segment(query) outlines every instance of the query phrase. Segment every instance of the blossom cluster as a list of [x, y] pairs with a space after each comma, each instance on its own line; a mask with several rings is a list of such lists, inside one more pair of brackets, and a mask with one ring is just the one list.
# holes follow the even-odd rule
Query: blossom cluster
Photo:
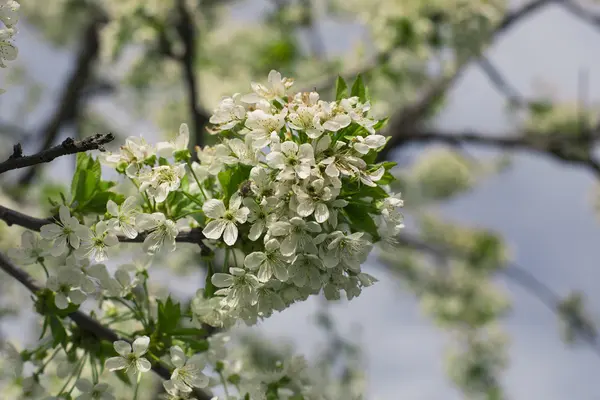
[[[204, 288], [199, 289], [190, 310], [197, 323], [226, 328], [241, 320], [250, 325], [312, 295], [323, 293], [327, 299], [339, 299], [343, 291], [350, 300], [377, 280], [360, 269], [376, 243], [396, 236], [403, 225], [401, 197], [390, 192], [392, 162], [377, 162], [377, 153], [386, 145], [386, 138], [376, 132], [386, 123], [371, 117], [367, 92], [359, 76], [349, 94], [345, 82], [339, 78], [335, 101], [322, 100], [317, 92], [292, 92], [293, 81], [272, 70], [266, 84], [252, 83], [252, 93], [224, 98], [212, 114], [210, 133], [218, 137], [218, 145], [195, 148], [196, 160], [188, 149], [190, 134], [187, 124], [181, 124], [178, 134], [170, 141], [151, 144], [141, 137], [129, 137], [117, 152], [106, 152], [97, 160], [84, 154], [78, 155], [77, 166], [71, 187], [71, 198], [57, 205], [54, 220], [41, 227], [39, 236], [29, 231], [22, 236], [22, 246], [9, 254], [24, 264], [40, 263], [47, 275], [46, 288], [39, 296], [45, 308], [52, 303], [56, 314], [74, 312], [89, 296], [123, 305], [151, 336], [157, 312], [159, 326], [167, 336], [179, 325], [180, 306], [150, 299], [146, 285], [151, 259], [160, 252], [173, 252], [182, 238], [197, 237], [209, 271]], [[164, 386], [173, 398], [209, 384], [202, 372], [205, 360], [174, 344], [169, 346], [172, 377]], [[110, 370], [124, 369], [136, 376], [153, 366], [145, 357], [151, 340], [141, 335], [131, 345], [124, 340], [113, 343], [118, 356], [107, 359], [105, 367]], [[111, 274], [104, 263], [118, 250], [120, 242], [142, 242], [143, 253]], [[115, 169], [136, 193], [128, 196], [115, 190], [116, 182], [102, 181], [100, 162]], [[81, 384], [84, 391], [98, 384], [97, 379]], [[48, 271], [46, 261], [50, 258], [57, 267]], [[175, 322], [164, 322], [174, 315]]]
[[12, 42], [12, 39], [17, 32], [16, 26], [15, 26], [18, 20], [18, 12], [20, 5], [16, 0], [0, 0], [0, 19], [5, 27], [0, 29], [0, 67], [5, 69], [6, 65], [3, 61], [12, 61], [16, 59], [18, 53], [17, 49]]

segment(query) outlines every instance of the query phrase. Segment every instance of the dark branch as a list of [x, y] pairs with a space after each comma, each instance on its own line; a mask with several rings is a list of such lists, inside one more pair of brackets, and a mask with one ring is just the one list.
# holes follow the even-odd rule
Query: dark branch
[[49, 162], [59, 157], [91, 150], [98, 150], [103, 151], [103, 145], [108, 143], [114, 140], [114, 135], [110, 133], [106, 134], [99, 134], [77, 141], [71, 138], [68, 138], [58, 145], [30, 156], [22, 156], [22, 152], [15, 151], [9, 159], [0, 164], [0, 174], [10, 170], [23, 168]]
[[[106, 21], [105, 16], [95, 16], [86, 27], [82, 35], [82, 39], [74, 68], [65, 85], [62, 93], [56, 101], [57, 107], [51, 117], [44, 125], [40, 133], [40, 137], [44, 139], [39, 148], [39, 153], [52, 146], [58, 137], [62, 127], [66, 124], [75, 120], [80, 110], [80, 98], [92, 74], [93, 66], [99, 52], [99, 32], [100, 28]], [[27, 171], [19, 180], [19, 185], [25, 185], [31, 182], [35, 178], [38, 169], [35, 167]]]
[[[82, 330], [98, 339], [113, 342], [117, 340], [123, 340], [113, 331], [81, 311], [77, 311], [69, 315], [69, 318]], [[16, 266], [2, 253], [0, 253], [0, 269], [17, 280], [22, 284], [31, 292], [35, 294], [42, 289], [31, 276], [21, 269]], [[171, 375], [170, 371], [161, 364], [154, 364], [152, 367], [153, 371], [162, 378], [166, 380], [170, 379]], [[210, 400], [212, 395], [203, 391], [198, 390], [194, 392], [200, 400]]]
[[577, 3], [577, 1], [567, 0], [569, 1], [563, 1], [561, 2], [564, 9], [574, 16], [591, 25], [594, 29], [600, 30], [600, 15], [593, 13], [580, 4]]
[[196, 39], [197, 39], [195, 23], [191, 14], [183, 0], [178, 0], [177, 5], [179, 16], [179, 22], [176, 27], [180, 38], [182, 40], [184, 47], [183, 53], [179, 59], [182, 65], [184, 77], [188, 94], [188, 105], [193, 121], [193, 136], [195, 139], [195, 145], [202, 146], [204, 142], [204, 133], [205, 127], [208, 123], [209, 117], [199, 106], [198, 81], [195, 69], [195, 64], [197, 44]]
[[[517, 284], [539, 299], [545, 306], [559, 316], [563, 314], [561, 308], [562, 300], [560, 296], [524, 268], [514, 263], [510, 263], [498, 269], [498, 273]], [[433, 256], [437, 259], [446, 259], [450, 258], [459, 259], [469, 259], [469, 255], [456, 249], [453, 249], [439, 244], [433, 244], [424, 241], [413, 235], [403, 233], [396, 238], [399, 246], [412, 249]], [[600, 356], [600, 345], [595, 334], [582, 328], [586, 325], [577, 320], [577, 315], [569, 316], [572, 320], [569, 321], [571, 326], [577, 333], [579, 338], [583, 341], [588, 344], [594, 353]]]
[[586, 134], [579, 137], [558, 132], [554, 133], [544, 133], [526, 132], [520, 136], [491, 136], [474, 132], [440, 132], [427, 130], [423, 131], [407, 132], [397, 136], [395, 142], [397, 146], [409, 143], [428, 143], [435, 142], [455, 146], [460, 146], [468, 144], [488, 146], [506, 150], [523, 150], [532, 151], [555, 158], [559, 160], [591, 169], [600, 178], [600, 164], [591, 155], [589, 149], [591, 143], [600, 139], [598, 132]]
[[[33, 217], [8, 208], [0, 205], [0, 220], [4, 220], [9, 226], [14, 225], [21, 226], [34, 231], [39, 231], [43, 225], [53, 223], [52, 219], [45, 219]], [[200, 228], [195, 228], [187, 232], [180, 233], [176, 238], [176, 242], [187, 243], [191, 243], [199, 245], [203, 254], [207, 255], [212, 253], [212, 251], [203, 241], [205, 238]], [[122, 236], [118, 236], [119, 241], [125, 243], [142, 243], [148, 235], [144, 233], [140, 233], [136, 238], [132, 239]]]
[[[468, 62], [464, 62], [457, 67], [452, 75], [444, 76], [439, 78], [413, 103], [401, 109], [396, 115], [391, 118], [391, 123], [388, 131], [391, 138], [386, 147], [378, 156], [380, 160], [384, 159], [393, 149], [403, 142], [401, 136], [405, 135], [407, 132], [415, 130], [418, 126], [431, 112], [437, 102], [461, 75], [469, 64]], [[565, 0], [537, 0], [529, 3], [513, 12], [507, 14], [490, 36], [490, 41], [494, 40], [518, 22], [529, 16], [544, 6], [554, 2], [559, 2]], [[476, 54], [468, 61], [479, 60], [484, 54]], [[389, 59], [389, 55], [383, 58], [383, 62]]]
[[5, 207], [0, 205], [0, 219], [6, 222], [9, 226], [16, 225], [24, 227], [31, 230], [38, 231], [40, 230], [42, 226], [53, 222], [49, 219], [43, 219], [30, 216], [11, 209]]
[[523, 106], [527, 105], [528, 101], [526, 101], [523, 95], [507, 81], [498, 69], [485, 57], [481, 57], [478, 62], [479, 66], [500, 94], [505, 96], [511, 105], [518, 106]]

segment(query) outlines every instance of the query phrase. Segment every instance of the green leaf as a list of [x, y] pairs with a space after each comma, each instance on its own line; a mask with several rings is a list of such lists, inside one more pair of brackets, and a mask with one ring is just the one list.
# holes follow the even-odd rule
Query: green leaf
[[241, 184], [249, 178], [251, 167], [246, 165], [238, 164], [234, 168], [230, 168], [224, 171], [222, 171], [218, 174], [218, 178], [224, 193], [225, 205], [228, 206], [228, 202], [230, 197], [236, 192]]
[[67, 343], [67, 338], [66, 331], [60, 319], [54, 315], [50, 317], [50, 327], [53, 338], [53, 346], [55, 347], [60, 344], [65, 348]]
[[372, 236], [374, 240], [377, 240], [379, 236], [377, 232], [377, 226], [368, 212], [365, 212], [365, 208], [363, 206], [354, 204], [348, 204], [343, 210], [350, 222], [353, 231], [360, 231], [368, 233]]
[[181, 311], [179, 303], [174, 303], [169, 295], [166, 302], [162, 303], [163, 302], [158, 301], [158, 328], [161, 333], [172, 333], [177, 327], [181, 318]]
[[101, 179], [101, 166], [98, 160], [96, 160], [84, 153], [77, 153], [77, 159], [76, 170], [71, 185], [71, 193], [73, 203], [82, 204], [86, 203], [98, 189]]
[[192, 352], [197, 353], [204, 352], [209, 349], [209, 344], [207, 340], [187, 340], [186, 338], [186, 346], [187, 344]]
[[125, 199], [124, 195], [113, 192], [104, 191], [96, 193], [91, 199], [80, 208], [77, 209], [82, 212], [87, 213], [91, 213], [104, 214], [106, 211], [106, 206], [108, 201], [111, 200], [120, 205]]
[[160, 157], [158, 160], [160, 166], [166, 166], [170, 164], [168, 160], [166, 158]]
[[374, 131], [378, 131], [386, 127], [389, 121], [389, 117], [387, 117], [385, 118], [380, 120], [372, 127], [376, 130]]
[[348, 87], [344, 79], [340, 76], [338, 76], [336, 83], [336, 100], [340, 100], [347, 97], [348, 93]]
[[363, 81], [362, 74], [359, 74], [356, 79], [352, 87], [351, 92], [351, 96], [357, 96], [362, 103], [366, 102], [367, 100], [367, 96], [365, 86]]

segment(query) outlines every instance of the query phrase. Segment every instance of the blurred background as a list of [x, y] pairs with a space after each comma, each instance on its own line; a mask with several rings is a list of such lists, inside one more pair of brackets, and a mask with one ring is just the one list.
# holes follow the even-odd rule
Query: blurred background
[[[20, 55], [0, 77], [7, 93], [0, 97], [0, 159], [8, 158], [16, 141], [30, 154], [58, 143], [68, 136], [79, 138], [110, 131], [118, 137], [108, 148], [115, 148], [129, 135], [141, 135], [152, 141], [175, 137], [180, 123], [187, 121], [198, 145], [210, 144], [215, 138], [204, 133], [210, 114], [222, 95], [250, 92], [249, 81], [264, 81], [271, 68], [296, 79], [295, 89], [319, 91], [324, 98], [331, 98], [337, 74], [350, 78], [362, 72], [369, 87], [375, 116], [391, 118], [385, 133], [392, 136], [385, 158], [397, 162], [398, 189], [405, 200], [406, 229], [396, 244], [374, 253], [365, 269], [380, 280], [355, 300], [334, 303], [312, 298], [251, 328], [240, 327], [235, 333], [254, 338], [245, 344], [259, 349], [285, 342], [330, 372], [327, 378], [339, 385], [337, 398], [394, 399], [600, 399], [600, 345], [594, 325], [600, 302], [600, 225], [596, 210], [600, 164], [594, 146], [599, 137], [596, 105], [600, 97], [600, 78], [595, 72], [600, 62], [600, 8], [592, 1], [560, 0], [507, 1], [497, 0], [54, 0], [45, 3], [23, 0], [16, 41]], [[49, 199], [69, 184], [75, 160], [65, 157], [53, 163], [1, 176], [0, 204], [39, 216], [48, 215]], [[39, 323], [23, 289], [0, 272], [1, 337], [25, 345], [38, 337]], [[187, 300], [201, 285], [203, 273], [196, 253], [191, 249], [154, 266], [155, 289]], [[20, 230], [0, 222], [0, 248], [7, 249], [19, 244]]]

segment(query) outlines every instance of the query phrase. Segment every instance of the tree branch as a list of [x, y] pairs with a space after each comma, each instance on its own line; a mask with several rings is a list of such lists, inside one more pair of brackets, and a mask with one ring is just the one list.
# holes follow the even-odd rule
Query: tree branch
[[79, 141], [69, 138], [63, 141], [61, 144], [29, 156], [24, 156], [20, 155], [16, 152], [8, 159], [0, 164], [0, 174], [10, 170], [23, 168], [49, 162], [61, 156], [68, 155], [91, 150], [96, 150], [104, 151], [103, 145], [114, 140], [114, 135], [110, 133], [106, 134], [97, 134]]
[[[55, 222], [51, 219], [45, 219], [33, 217], [8, 208], [0, 205], [0, 219], [6, 222], [9, 226], [16, 225], [39, 232], [42, 226]], [[212, 253], [212, 251], [203, 241], [205, 238], [200, 228], [194, 228], [187, 232], [181, 232], [176, 238], [176, 242], [196, 244], [200, 246], [202, 254], [207, 255]], [[132, 239], [125, 236], [118, 236], [119, 242], [126, 243], [142, 243], [148, 235], [145, 233], [140, 233], [137, 237]]]
[[[51, 117], [45, 124], [40, 133], [40, 137], [44, 139], [39, 151], [40, 152], [52, 146], [59, 134], [62, 126], [67, 123], [73, 121], [79, 113], [80, 105], [80, 98], [92, 74], [93, 66], [94, 62], [97, 58], [99, 50], [99, 29], [107, 21], [106, 16], [98, 15], [94, 15], [82, 34], [82, 39], [74, 68], [65, 85], [62, 93], [56, 101], [57, 107]], [[38, 168], [34, 167], [27, 171], [18, 181], [20, 185], [25, 185], [31, 182], [37, 174]]]
[[528, 102], [520, 92], [508, 82], [497, 68], [487, 58], [482, 56], [478, 62], [479, 66], [486, 75], [498, 92], [506, 97], [511, 105], [520, 106], [524, 106], [528, 104]]
[[397, 146], [407, 143], [423, 143], [436, 142], [454, 146], [460, 146], [466, 144], [483, 145], [508, 150], [527, 150], [543, 154], [565, 162], [589, 168], [600, 179], [600, 164], [593, 157], [590, 151], [583, 152], [581, 148], [576, 147], [583, 145], [590, 146], [593, 141], [600, 140], [600, 133], [594, 132], [578, 137], [559, 132], [553, 133], [542, 133], [526, 132], [519, 136], [491, 136], [469, 131], [461, 132], [416, 131], [404, 133], [396, 139]]
[[176, 27], [185, 49], [179, 59], [182, 65], [184, 77], [188, 94], [188, 105], [193, 121], [193, 125], [195, 141], [195, 145], [202, 146], [204, 142], [204, 130], [209, 121], [209, 116], [200, 108], [199, 104], [198, 83], [195, 71], [196, 47], [196, 29], [194, 20], [184, 0], [178, 0], [177, 5], [180, 20]]
[[[525, 289], [531, 294], [536, 297], [549, 309], [559, 316], [562, 314], [561, 310], [562, 298], [550, 288], [525, 269], [514, 263], [509, 263], [503, 268], [499, 268], [498, 272], [507, 278]], [[403, 233], [396, 238], [399, 246], [407, 248], [431, 255], [438, 259], [454, 258], [457, 259], [468, 259], [469, 255], [458, 250], [424, 241], [413, 235]], [[600, 356], [600, 345], [595, 334], [582, 328], [585, 324], [580, 323], [575, 315], [571, 315], [570, 325], [577, 333], [580, 339], [590, 346], [592, 350], [596, 355]]]
[[[111, 342], [122, 340], [116, 333], [81, 311], [76, 311], [68, 316], [79, 328], [100, 340], [105, 340]], [[42, 289], [29, 274], [13, 264], [3, 253], [0, 253], [0, 269], [17, 280], [22, 284], [31, 292], [35, 294]], [[159, 363], [152, 365], [152, 370], [163, 379], [167, 380], [171, 378], [171, 374], [168, 368]], [[213, 395], [201, 390], [196, 390], [195, 393], [199, 400], [210, 400]]]
[[[453, 74], [440, 77], [414, 102], [398, 111], [392, 118], [388, 133], [392, 137], [383, 151], [378, 154], [378, 159], [383, 160], [396, 147], [403, 142], [401, 137], [409, 131], [415, 130], [431, 111], [437, 100], [441, 98], [452, 85], [462, 74], [470, 61], [482, 59], [483, 54], [476, 54], [470, 60], [466, 60], [457, 67]], [[566, 1], [564, 0], [535, 0], [514, 11], [507, 14], [499, 24], [491, 35], [490, 41], [492, 41], [512, 27], [518, 22], [531, 15], [536, 11], [547, 5], [552, 3]], [[389, 55], [383, 59], [389, 59]]]

